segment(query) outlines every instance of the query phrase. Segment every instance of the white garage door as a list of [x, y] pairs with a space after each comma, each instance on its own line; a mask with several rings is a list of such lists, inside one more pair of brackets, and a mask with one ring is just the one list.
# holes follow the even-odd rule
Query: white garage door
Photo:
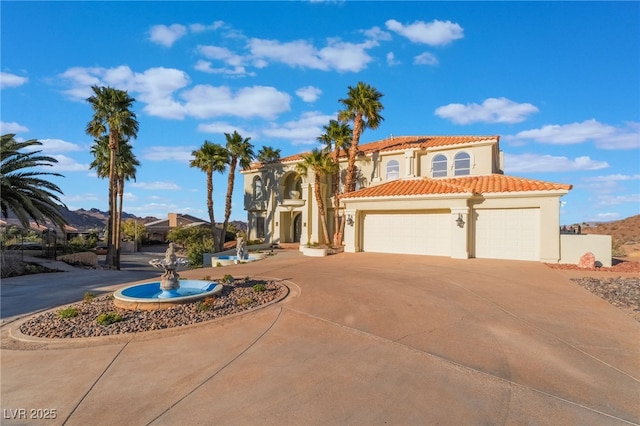
[[513, 209], [476, 210], [475, 257], [480, 258], [510, 259], [517, 260], [540, 260], [540, 246], [539, 242], [540, 228], [540, 221], [539, 208]]
[[435, 255], [450, 256], [450, 225], [451, 217], [449, 213], [434, 213], [430, 214], [418, 213], [392, 214], [383, 214], [367, 213], [364, 217], [363, 251], [368, 252]]

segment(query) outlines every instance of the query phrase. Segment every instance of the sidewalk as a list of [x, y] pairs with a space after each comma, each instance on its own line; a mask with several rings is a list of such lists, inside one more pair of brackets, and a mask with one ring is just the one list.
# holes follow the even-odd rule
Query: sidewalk
[[[181, 272], [185, 278], [220, 277], [225, 274], [285, 279], [292, 293], [285, 301], [250, 313], [188, 328], [82, 342], [36, 342], [14, 346], [8, 345], [10, 325], [2, 327], [2, 409], [55, 409], [57, 418], [37, 424], [97, 425], [120, 424], [138, 425], [215, 424], [235, 425], [396, 424], [544, 424], [640, 424], [640, 324], [559, 274], [539, 263], [348, 253], [321, 258], [305, 257], [293, 250], [284, 250], [259, 262]], [[25, 424], [19, 420], [4, 419], [3, 424]]]

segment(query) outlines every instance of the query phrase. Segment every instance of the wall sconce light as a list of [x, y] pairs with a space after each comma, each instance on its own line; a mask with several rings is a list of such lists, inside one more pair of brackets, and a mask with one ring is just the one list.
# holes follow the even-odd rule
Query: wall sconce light
[[275, 225], [276, 226], [280, 225], [279, 224], [276, 220]]
[[354, 222], [353, 215], [349, 214], [348, 213], [346, 221], [347, 225], [352, 226], [354, 225]]
[[306, 227], [307, 225], [305, 221], [303, 224], [303, 227]]
[[463, 228], [465, 224], [461, 213], [459, 213], [458, 216], [457, 220], [456, 218], [456, 223], [458, 227]]

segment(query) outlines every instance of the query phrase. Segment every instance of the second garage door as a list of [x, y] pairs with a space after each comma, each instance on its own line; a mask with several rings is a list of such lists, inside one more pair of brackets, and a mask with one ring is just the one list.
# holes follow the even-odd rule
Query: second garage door
[[363, 251], [368, 252], [435, 255], [449, 256], [451, 243], [450, 228], [451, 215], [447, 213], [400, 213], [396, 214], [374, 213], [366, 213], [364, 217], [363, 236]]
[[540, 260], [540, 219], [539, 208], [526, 208], [524, 209], [498, 209], [476, 210], [475, 257], [480, 258], [488, 258], [522, 260]]

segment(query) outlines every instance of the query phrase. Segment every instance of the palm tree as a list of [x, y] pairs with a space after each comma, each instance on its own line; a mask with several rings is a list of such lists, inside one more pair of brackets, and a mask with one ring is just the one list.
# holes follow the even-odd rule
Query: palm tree
[[[94, 94], [87, 99], [94, 112], [92, 119], [86, 126], [86, 133], [96, 139], [108, 134], [108, 145], [110, 150], [109, 169], [109, 219], [112, 230], [117, 230], [116, 202], [117, 186], [116, 158], [120, 139], [136, 138], [139, 126], [135, 114], [131, 109], [135, 99], [129, 96], [127, 92], [109, 87], [91, 86]], [[109, 237], [107, 249], [106, 264], [113, 268], [118, 268], [119, 260], [119, 254], [116, 250], [118, 236], [114, 231]]]
[[[339, 165], [340, 151], [348, 152], [349, 147], [352, 136], [352, 130], [346, 122], [342, 122], [335, 120], [330, 120], [329, 124], [323, 127], [326, 132], [317, 139], [325, 144], [328, 150], [333, 150], [333, 158], [336, 164]], [[342, 238], [344, 231], [344, 221], [340, 225], [339, 210], [340, 204], [339, 200], [340, 184], [340, 168], [337, 166], [333, 174], [332, 181], [332, 193], [334, 197], [334, 228], [333, 245], [337, 247], [342, 244]]]
[[296, 165], [296, 171], [302, 176], [306, 176], [310, 170], [314, 173], [314, 193], [320, 215], [324, 238], [324, 242], [329, 244], [329, 238], [327, 224], [326, 212], [320, 188], [321, 179], [328, 174], [334, 173], [337, 165], [329, 154], [327, 150], [321, 150], [315, 147], [311, 152], [303, 155], [301, 162]]
[[[114, 234], [118, 236], [115, 240], [115, 252], [119, 254], [120, 246], [120, 233], [123, 209], [124, 182], [134, 178], [135, 181], [137, 168], [140, 164], [132, 150], [132, 146], [128, 142], [121, 139], [118, 144], [116, 159], [116, 184], [115, 193], [110, 196], [117, 200], [115, 205], [117, 218], [115, 230], [113, 227], [113, 221], [109, 221], [107, 234], [109, 237]], [[94, 140], [90, 152], [94, 156], [94, 160], [90, 164], [90, 169], [95, 169], [99, 178], [104, 178], [108, 177], [110, 168], [110, 156], [109, 139], [106, 135]], [[119, 255], [115, 256], [117, 264], [114, 266], [119, 267]]]
[[358, 151], [359, 140], [362, 133], [366, 128], [377, 129], [381, 121], [385, 119], [379, 114], [384, 108], [379, 99], [384, 95], [378, 91], [373, 87], [363, 82], [359, 82], [355, 87], [348, 86], [348, 98], [338, 100], [344, 105], [345, 109], [339, 112], [338, 117], [341, 121], [353, 121], [353, 132], [352, 139], [348, 154], [348, 160], [346, 182], [346, 192], [350, 192], [355, 190], [356, 182], [356, 169], [355, 162]]
[[40, 176], [62, 176], [61, 174], [34, 170], [24, 170], [29, 168], [42, 167], [50, 167], [59, 161], [52, 157], [40, 155], [41, 150], [20, 152], [24, 149], [42, 145], [38, 140], [30, 140], [23, 142], [17, 142], [14, 138], [16, 134], [6, 134], [1, 136], [0, 151], [0, 209], [5, 220], [10, 210], [15, 214], [23, 227], [28, 229], [30, 224], [30, 218], [38, 224], [43, 224], [48, 220], [52, 222], [62, 230], [67, 223], [59, 207], [65, 207], [56, 193], [63, 194], [58, 186], [46, 180], [40, 178]]
[[222, 145], [216, 144], [205, 140], [200, 149], [192, 152], [194, 159], [190, 161], [190, 167], [196, 167], [206, 173], [207, 185], [207, 204], [212, 236], [214, 240], [214, 249], [216, 246], [216, 232], [213, 204], [213, 172], [223, 173], [229, 161], [229, 153]]
[[236, 130], [231, 134], [225, 133], [226, 141], [226, 147], [229, 154], [229, 171], [225, 210], [225, 216], [222, 231], [222, 237], [219, 243], [219, 251], [223, 250], [224, 241], [231, 211], [232, 196], [233, 192], [235, 175], [235, 170], [238, 164], [243, 169], [248, 169], [255, 155], [253, 151], [253, 146], [250, 142], [250, 138], [243, 138]]
[[269, 146], [264, 146], [258, 151], [257, 160], [262, 163], [270, 163], [278, 161], [280, 159], [281, 149], [275, 149]]

